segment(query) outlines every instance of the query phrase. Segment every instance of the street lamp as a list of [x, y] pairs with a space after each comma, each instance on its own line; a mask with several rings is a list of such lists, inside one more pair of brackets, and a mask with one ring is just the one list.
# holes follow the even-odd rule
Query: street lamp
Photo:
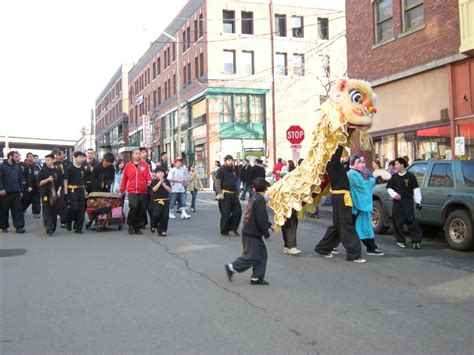
[[178, 146], [179, 156], [181, 156], [181, 120], [180, 97], [180, 57], [179, 38], [179, 34], [175, 37], [171, 35], [164, 31], [162, 33], [176, 43], [176, 93], [177, 111], [176, 116], [177, 114], [178, 136]]

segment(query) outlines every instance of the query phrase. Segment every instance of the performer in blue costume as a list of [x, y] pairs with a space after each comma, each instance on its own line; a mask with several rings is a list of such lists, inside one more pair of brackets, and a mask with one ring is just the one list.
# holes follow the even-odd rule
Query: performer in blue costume
[[368, 169], [366, 168], [365, 157], [358, 155], [351, 156], [350, 165], [350, 169], [348, 173], [348, 177], [350, 182], [350, 191], [353, 204], [352, 213], [355, 219], [355, 228], [360, 239], [367, 249], [367, 255], [382, 256], [385, 254], [380, 251], [375, 243], [374, 234], [371, 217], [373, 206], [372, 194], [375, 183], [375, 179]]

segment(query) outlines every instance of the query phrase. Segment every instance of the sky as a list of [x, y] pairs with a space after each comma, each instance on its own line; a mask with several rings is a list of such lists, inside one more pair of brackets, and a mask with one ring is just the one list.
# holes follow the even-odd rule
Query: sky
[[[80, 131], [83, 126], [90, 128], [90, 110], [94, 108], [96, 98], [122, 63], [135, 63], [177, 14], [187, 1], [183, 0], [166, 1], [162, 0], [86, 0], [76, 1], [54, 0], [20, 0], [16, 1], [2, 1], [0, 8], [0, 43], [1, 47], [0, 66], [2, 73], [0, 89], [0, 102], [2, 109], [0, 120], [0, 135], [8, 134], [12, 136], [74, 139], [78, 140], [81, 136]], [[279, 0], [288, 3], [343, 9], [344, 0]]]

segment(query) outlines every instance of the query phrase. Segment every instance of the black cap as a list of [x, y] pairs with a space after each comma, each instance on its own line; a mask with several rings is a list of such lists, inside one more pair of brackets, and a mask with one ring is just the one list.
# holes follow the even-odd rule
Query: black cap
[[253, 182], [253, 187], [254, 187], [256, 192], [265, 192], [270, 185], [264, 178], [260, 177], [257, 177]]
[[234, 160], [232, 156], [231, 155], [227, 155], [224, 157], [224, 161], [230, 160]]
[[166, 171], [163, 166], [157, 166], [154, 171], [154, 173], [156, 173], [161, 172], [166, 173]]

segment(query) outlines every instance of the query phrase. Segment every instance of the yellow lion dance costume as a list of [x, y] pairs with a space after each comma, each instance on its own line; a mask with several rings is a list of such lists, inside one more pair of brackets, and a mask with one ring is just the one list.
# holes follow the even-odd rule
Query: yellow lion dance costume
[[315, 129], [312, 135], [312, 143], [307, 157], [303, 160], [302, 164], [281, 179], [268, 189], [269, 205], [274, 210], [274, 218], [275, 230], [279, 231], [291, 215], [293, 209], [298, 211], [298, 218], [303, 219], [306, 211], [313, 212], [314, 207], [329, 190], [329, 181], [326, 171], [326, 164], [337, 149], [338, 145], [352, 147], [348, 130], [359, 129], [361, 149], [366, 151], [371, 150], [372, 143], [367, 131], [372, 126], [373, 116], [376, 112], [376, 96], [367, 82], [359, 80], [343, 78], [337, 82], [334, 92], [329, 99], [322, 104], [320, 110], [320, 116], [316, 121]]

